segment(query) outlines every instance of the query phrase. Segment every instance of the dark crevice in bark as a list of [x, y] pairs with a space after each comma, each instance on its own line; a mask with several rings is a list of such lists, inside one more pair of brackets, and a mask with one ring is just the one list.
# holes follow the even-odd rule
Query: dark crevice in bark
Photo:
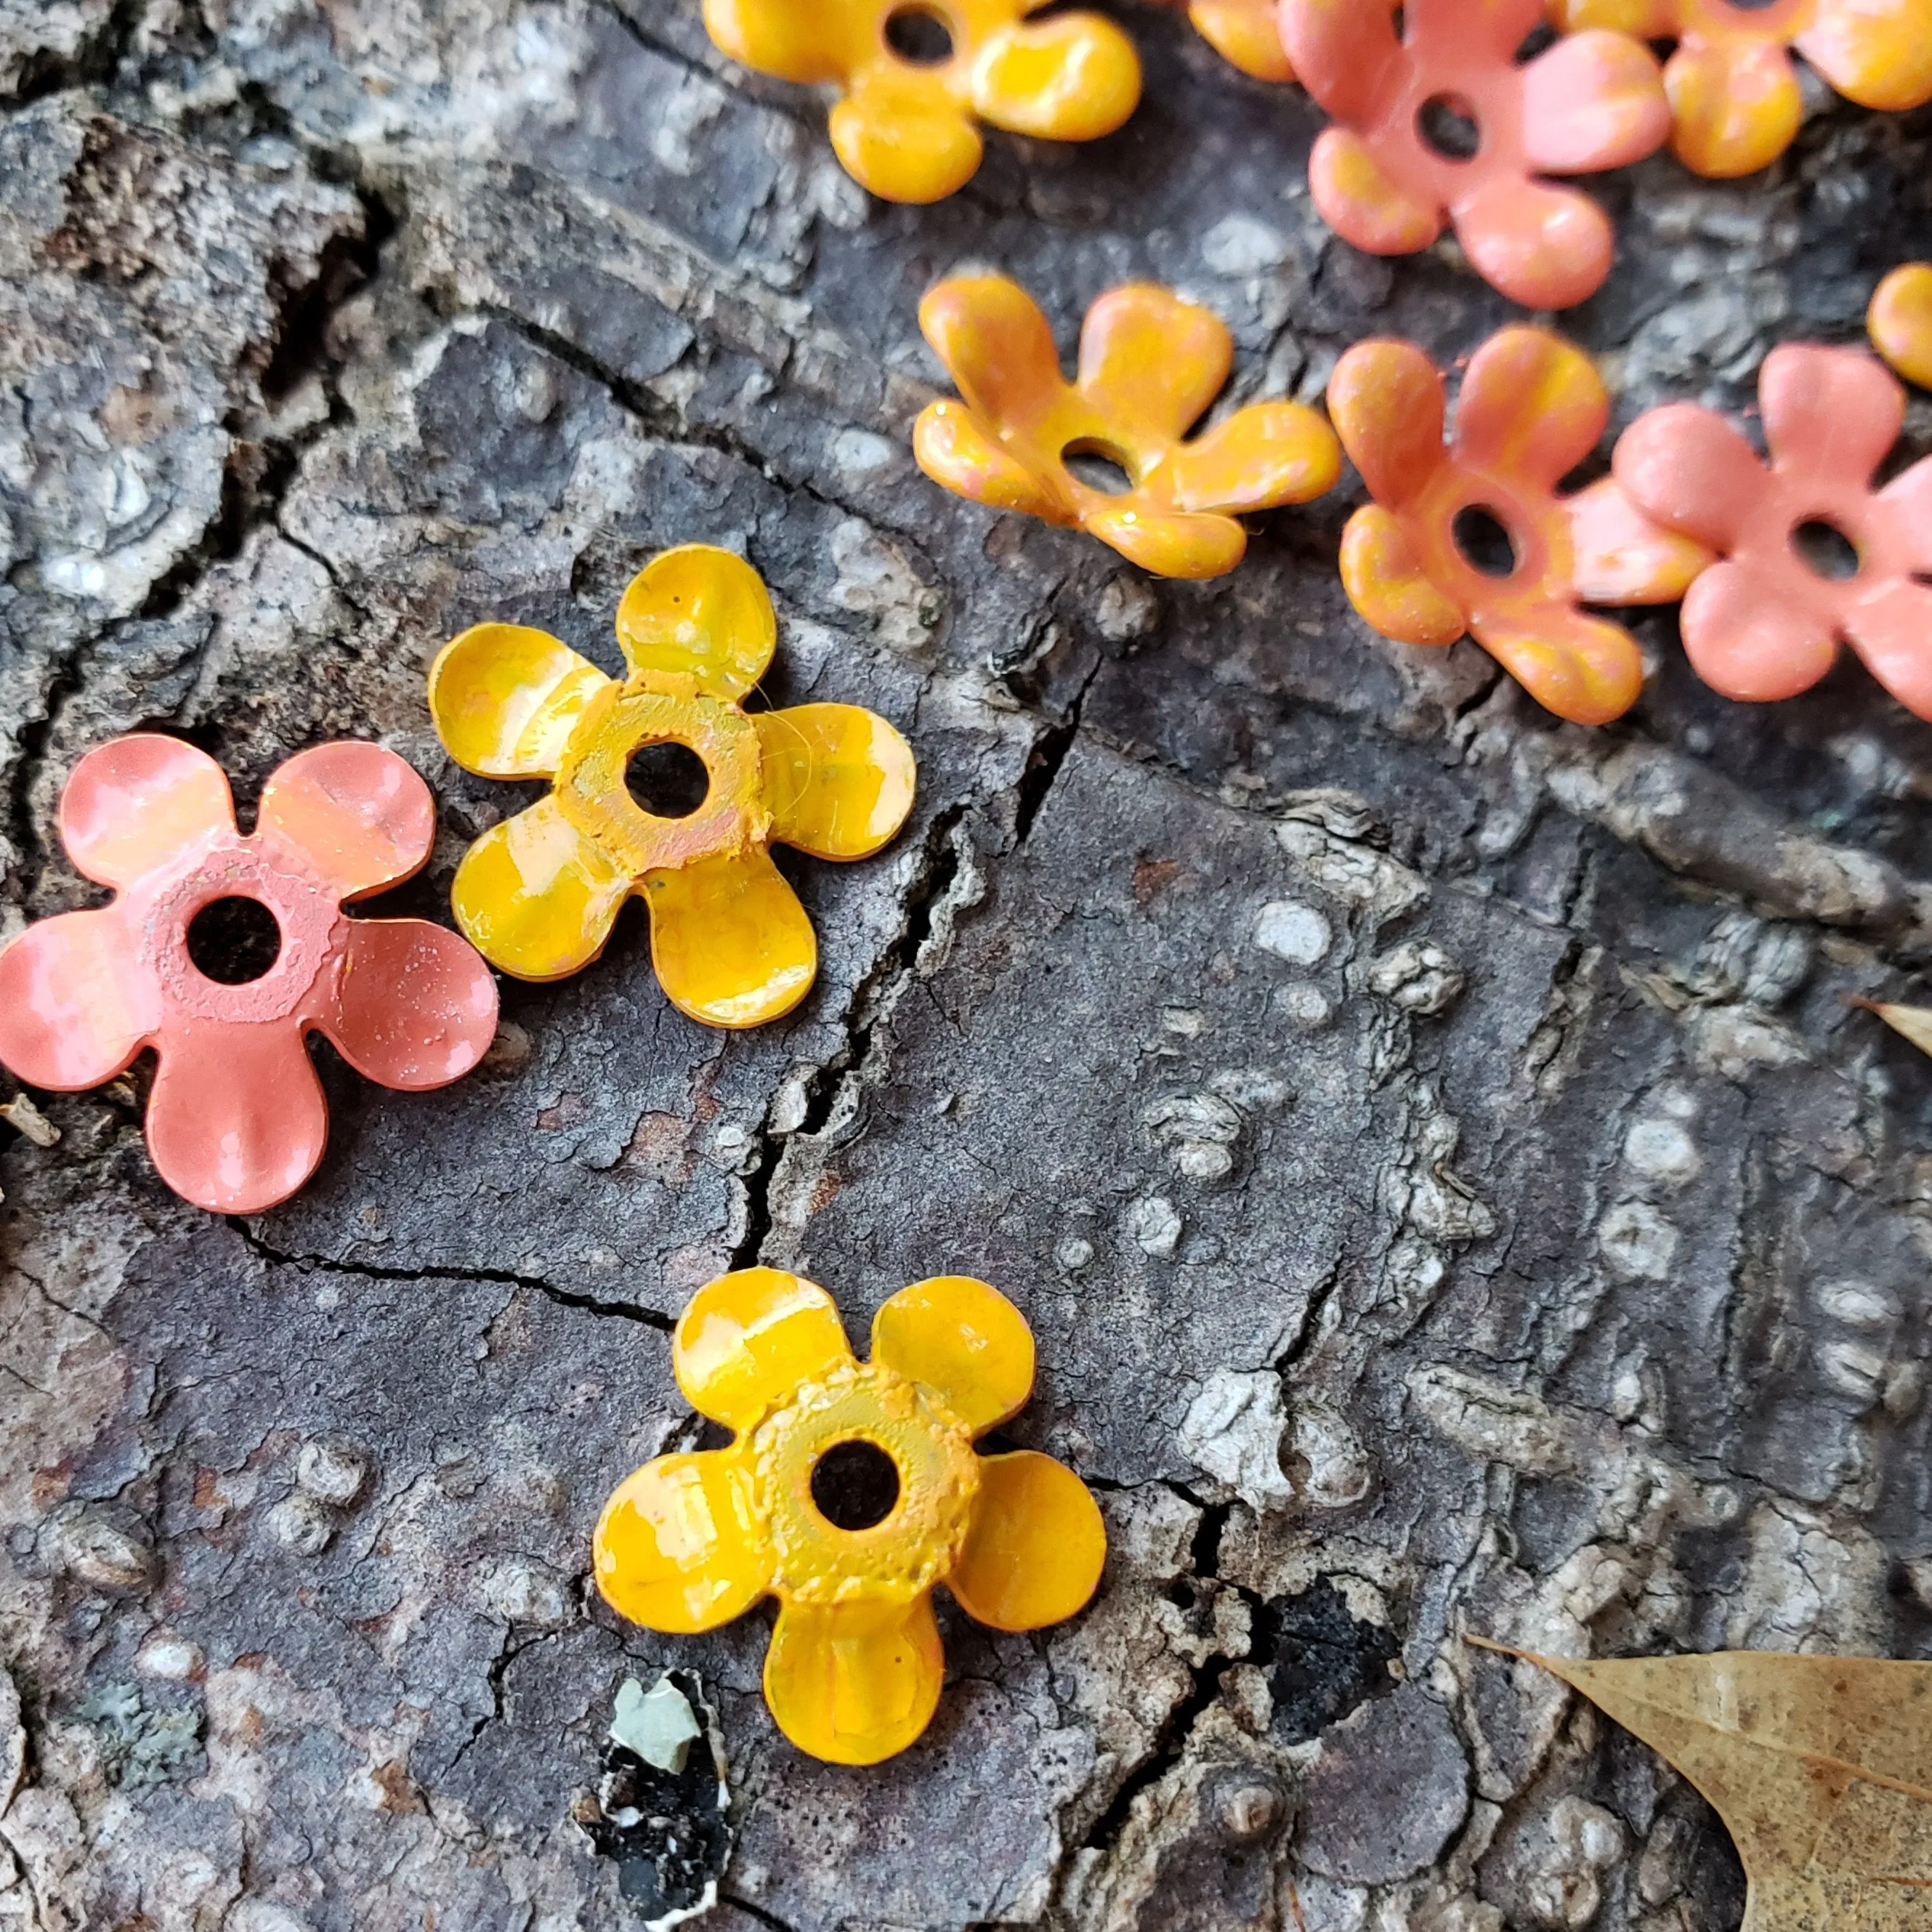
[[1044, 730], [1030, 752], [1018, 784], [1015, 815], [1015, 848], [1025, 844], [1041, 808], [1060, 773], [1077, 737], [1088, 694], [1104, 661], [1097, 659], [1073, 697], [1064, 720]]
[[504, 1270], [444, 1266], [405, 1268], [344, 1262], [322, 1256], [292, 1254], [272, 1247], [238, 1216], [228, 1216], [228, 1222], [254, 1253], [269, 1264], [382, 1281], [412, 1282], [446, 1280], [513, 1287], [539, 1294], [557, 1305], [598, 1316], [622, 1319], [669, 1333], [675, 1324], [671, 1317], [638, 1304], [602, 1299], [562, 1288], [540, 1278]]
[[52, 94], [75, 88], [104, 86], [112, 81], [129, 51], [143, 11], [142, 0], [118, 0], [98, 31], [79, 46], [72, 56], [63, 58], [43, 50], [24, 62], [19, 83], [2, 104], [6, 109], [22, 107]]
[[786, 1921], [764, 1907], [739, 1894], [720, 1890], [719, 1903], [743, 1913], [774, 1932], [795, 1932], [795, 1929]]

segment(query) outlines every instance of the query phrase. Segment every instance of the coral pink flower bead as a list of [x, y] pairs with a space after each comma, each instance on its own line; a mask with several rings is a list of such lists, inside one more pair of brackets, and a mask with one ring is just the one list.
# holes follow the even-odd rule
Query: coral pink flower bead
[[[298, 1190], [320, 1163], [328, 1132], [324, 1098], [304, 1036], [320, 1031], [366, 1078], [398, 1089], [430, 1088], [453, 1081], [477, 1064], [494, 1036], [498, 1006], [494, 980], [476, 952], [454, 933], [418, 919], [350, 920], [342, 905], [407, 879], [431, 851], [434, 808], [427, 786], [404, 760], [372, 743], [321, 745], [284, 763], [264, 788], [254, 835], [238, 832], [227, 780], [212, 758], [177, 739], [141, 734], [110, 741], [86, 755], [70, 776], [60, 806], [61, 838], [79, 871], [117, 892], [110, 905], [42, 920], [0, 951], [0, 1060], [30, 1085], [74, 1092], [110, 1080], [151, 1046], [160, 1059], [146, 1119], [149, 1149], [160, 1175], [177, 1192], [209, 1211], [246, 1214], [268, 1208]], [[188, 929], [196, 915], [218, 900], [251, 899], [273, 916], [280, 946], [265, 973], [238, 985], [207, 977], [190, 956]]]
[[[1398, 36], [1396, 0], [1282, 0], [1281, 38], [1294, 73], [1336, 123], [1318, 137], [1310, 158], [1310, 188], [1322, 215], [1346, 241], [1372, 254], [1410, 254], [1430, 246], [1449, 222], [1477, 272], [1505, 296], [1532, 308], [1566, 308], [1589, 297], [1608, 274], [1615, 239], [1607, 215], [1588, 195], [1537, 178], [1594, 172], [1630, 164], [1653, 153], [1669, 136], [1672, 121], [1657, 61], [1645, 45], [1624, 34], [1598, 30], [1569, 35], [1521, 66], [1516, 52], [1543, 20], [1544, 0], [1408, 0]], [[1439, 130], [1460, 116], [1467, 153]]]
[[[1790, 698], [1817, 682], [1831, 668], [1842, 639], [1901, 704], [1932, 720], [1932, 586], [1921, 580], [1932, 570], [1932, 458], [1922, 460], [1878, 491], [1872, 480], [1898, 438], [1906, 398], [1901, 385], [1864, 351], [1798, 344], [1774, 350], [1760, 371], [1760, 400], [1770, 462], [1762, 460], [1741, 430], [1714, 410], [1676, 404], [1646, 414], [1624, 434], [1614, 454], [1614, 473], [1628, 495], [1654, 520], [1691, 537], [1721, 554], [1687, 592], [1681, 618], [1684, 650], [1700, 676], [1725, 696], [1753, 702]], [[1817, 561], [1834, 536], [1844, 560], [1838, 571]]]

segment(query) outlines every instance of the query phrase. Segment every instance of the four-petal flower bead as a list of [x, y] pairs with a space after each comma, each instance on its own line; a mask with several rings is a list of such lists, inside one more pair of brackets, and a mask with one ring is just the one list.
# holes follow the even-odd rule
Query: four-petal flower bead
[[1544, 0], [1407, 0], [1398, 34], [1398, 0], [1282, 0], [1281, 36], [1297, 76], [1336, 123], [1317, 137], [1309, 163], [1310, 188], [1318, 211], [1345, 239], [1370, 254], [1413, 254], [1435, 243], [1448, 220], [1475, 269], [1503, 294], [1530, 308], [1562, 308], [1583, 301], [1601, 285], [1610, 266], [1615, 239], [1607, 215], [1586, 194], [1536, 180], [1535, 176], [1594, 172], [1634, 162], [1653, 152], [1668, 136], [1672, 121], [1654, 56], [1628, 35], [1599, 31], [1570, 35], [1520, 66], [1516, 50], [1542, 20]]
[[[1545, 331], [1519, 326], [1492, 336], [1471, 360], [1458, 400], [1454, 438], [1445, 444], [1446, 398], [1442, 376], [1419, 349], [1400, 340], [1361, 343], [1343, 356], [1328, 386], [1330, 415], [1375, 502], [1357, 510], [1344, 532], [1340, 566], [1355, 609], [1383, 635], [1412, 644], [1447, 646], [1468, 632], [1552, 712], [1577, 723], [1604, 724], [1625, 712], [1640, 692], [1643, 667], [1636, 641], [1623, 626], [1581, 609], [1583, 602], [1622, 604], [1670, 602], [1681, 596], [1710, 557], [1699, 545], [1650, 524], [1608, 478], [1566, 499], [1556, 486], [1594, 449], [1609, 420], [1610, 399], [1595, 370], [1580, 351]], [[1470, 513], [1500, 524], [1511, 556], [1471, 556]]]
[[832, 84], [842, 91], [830, 122], [833, 147], [847, 170], [868, 190], [890, 201], [929, 203], [954, 193], [975, 173], [982, 154], [979, 121], [1024, 136], [1069, 141], [1093, 140], [1119, 128], [1138, 104], [1142, 73], [1132, 44], [1114, 22], [1090, 13], [1061, 13], [1036, 23], [1028, 20], [1044, 0], [704, 0], [704, 22], [718, 48], [747, 67], [795, 82]]
[[[573, 974], [601, 953], [626, 897], [640, 894], [650, 908], [653, 965], [669, 999], [692, 1018], [724, 1028], [749, 1028], [779, 1017], [802, 1000], [817, 974], [817, 940], [809, 919], [768, 850], [774, 841], [826, 860], [856, 860], [878, 851], [898, 831], [913, 802], [916, 767], [910, 749], [893, 726], [860, 706], [826, 703], [752, 713], [741, 708], [774, 654], [776, 620], [763, 581], [742, 559], [710, 546], [687, 545], [662, 554], [632, 580], [620, 604], [615, 627], [631, 675], [615, 681], [556, 638], [533, 628], [490, 622], [468, 630], [443, 649], [430, 672], [430, 706], [445, 748], [466, 770], [490, 778], [551, 779], [550, 795], [485, 833], [462, 860], [452, 892], [458, 924], [491, 962], [514, 976], [541, 982]], [[682, 818], [646, 812], [628, 788], [628, 760], [640, 748], [665, 742], [682, 746], [704, 764], [708, 787], [701, 804]]]
[[1627, 495], [1649, 516], [1722, 554], [1685, 595], [1680, 621], [1686, 654], [1700, 678], [1727, 697], [1753, 702], [1786, 698], [1811, 687], [1829, 671], [1843, 638], [1892, 694], [1921, 717], [1932, 718], [1932, 458], [1922, 460], [1878, 491], [1872, 483], [1902, 428], [1905, 398], [1901, 385], [1865, 351], [1790, 344], [1773, 351], [1760, 371], [1759, 394], [1768, 465], [1739, 429], [1712, 410], [1682, 403], [1646, 412], [1618, 440], [1612, 470]]
[[[974, 1619], [1004, 1631], [1030, 1630], [1072, 1617], [1088, 1601], [1100, 1577], [1106, 1544], [1100, 1511], [1078, 1478], [1054, 1459], [1030, 1450], [980, 1456], [972, 1442], [1017, 1412], [1030, 1395], [1035, 1361], [1031, 1334], [1016, 1308], [985, 1282], [965, 1277], [936, 1277], [900, 1291], [878, 1312], [869, 1363], [855, 1360], [832, 1298], [812, 1282], [760, 1268], [724, 1276], [698, 1292], [677, 1323], [672, 1358], [678, 1384], [696, 1410], [736, 1433], [728, 1448], [656, 1457], [632, 1474], [610, 1498], [595, 1532], [594, 1570], [602, 1595], [623, 1616], [660, 1631], [692, 1634], [721, 1626], [771, 1594], [780, 1606], [763, 1674], [766, 1699], [780, 1730], [804, 1752], [837, 1762], [872, 1764], [904, 1749], [924, 1731], [940, 1697], [944, 1664], [930, 1594], [941, 1582]], [[875, 1483], [868, 1507], [844, 1508], [826, 1482], [855, 1449]]]
[[[476, 1064], [494, 1037], [498, 1004], [492, 976], [458, 935], [418, 919], [350, 920], [342, 906], [408, 878], [429, 858], [434, 807], [424, 782], [402, 758], [373, 743], [334, 742], [297, 754], [271, 776], [261, 796], [254, 833], [240, 834], [226, 776], [206, 753], [173, 738], [141, 734], [110, 741], [80, 760], [60, 801], [60, 837], [77, 869], [117, 893], [107, 907], [60, 914], [31, 926], [0, 952], [0, 1060], [32, 1085], [76, 1091], [110, 1081], [152, 1046], [159, 1060], [145, 1120], [157, 1170], [176, 1192], [213, 1213], [254, 1214], [288, 1198], [313, 1174], [325, 1150], [328, 1114], [304, 1035], [319, 1031], [364, 1076], [392, 1088], [428, 1089], [452, 1082]], [[230, 899], [252, 900], [272, 915], [280, 943], [266, 971], [238, 984], [207, 976], [190, 953], [190, 926], [206, 908]]]
[[[920, 305], [921, 328], [964, 399], [929, 404], [914, 425], [914, 454], [926, 473], [962, 496], [1085, 530], [1156, 575], [1200, 579], [1225, 573], [1240, 561], [1247, 540], [1236, 515], [1317, 496], [1336, 482], [1341, 461], [1334, 434], [1317, 412], [1285, 400], [1257, 403], [1238, 410], [1192, 441], [1183, 440], [1225, 384], [1232, 364], [1232, 338], [1217, 316], [1156, 285], [1132, 284], [1106, 292], [1088, 310], [1082, 332], [1077, 382], [1065, 382], [1048, 323], [1029, 295], [1006, 278], [970, 275], [944, 280]], [[1066, 459], [1094, 455], [1119, 466], [1130, 487], [1117, 494], [1083, 481]]]
[[1722, 178], [1748, 174], [1768, 165], [1789, 147], [1803, 118], [1802, 96], [1789, 53], [1793, 47], [1840, 93], [1866, 107], [1903, 111], [1932, 100], [1932, 0], [1553, 0], [1552, 16], [1568, 29], [1615, 29], [1647, 40], [1673, 40], [1677, 43], [1664, 74], [1674, 118], [1673, 152], [1697, 174]]

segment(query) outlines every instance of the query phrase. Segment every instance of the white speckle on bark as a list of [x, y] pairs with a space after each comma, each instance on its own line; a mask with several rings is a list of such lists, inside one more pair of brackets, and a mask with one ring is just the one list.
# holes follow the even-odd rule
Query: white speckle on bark
[[1155, 1258], [1166, 1258], [1175, 1253], [1183, 1229], [1183, 1220], [1170, 1201], [1160, 1196], [1150, 1196], [1134, 1201], [1126, 1210], [1125, 1225], [1130, 1238], [1143, 1252]]
[[1299, 901], [1274, 901], [1263, 906], [1256, 917], [1253, 931], [1254, 944], [1260, 949], [1289, 963], [1306, 968], [1320, 963], [1327, 956], [1333, 944], [1333, 930], [1328, 919], [1316, 908]]
[[1281, 1447], [1288, 1425], [1280, 1377], [1271, 1372], [1226, 1370], [1211, 1376], [1191, 1404], [1177, 1434], [1178, 1446], [1196, 1466], [1232, 1490], [1258, 1512], [1286, 1508], [1293, 1499], [1293, 1488], [1281, 1465]]

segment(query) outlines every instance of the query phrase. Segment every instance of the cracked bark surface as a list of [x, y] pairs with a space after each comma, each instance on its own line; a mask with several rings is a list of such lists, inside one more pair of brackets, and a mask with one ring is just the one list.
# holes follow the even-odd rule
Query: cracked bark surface
[[[252, 790], [291, 751], [332, 734], [374, 736], [429, 776], [442, 812], [436, 863], [388, 903], [439, 916], [462, 846], [525, 796], [454, 771], [430, 730], [422, 676], [440, 642], [484, 616], [542, 624], [609, 666], [616, 593], [655, 549], [706, 540], [749, 555], [782, 615], [770, 700], [863, 702], [908, 731], [922, 764], [914, 822], [879, 860], [798, 872], [824, 952], [820, 985], [786, 1024], [726, 1038], [666, 1006], [630, 916], [601, 965], [557, 986], [505, 986], [504, 1032], [482, 1074], [437, 1095], [383, 1093], [326, 1065], [333, 1144], [306, 1194], [246, 1226], [197, 1216], [158, 1186], [140, 1144], [140, 1083], [43, 1103], [59, 1143], [0, 1136], [0, 1926], [274, 1932], [622, 1926], [637, 1911], [577, 1823], [622, 1679], [691, 1668], [720, 1708], [739, 1834], [714, 1923], [730, 1932], [993, 1925], [1410, 1932], [1734, 1926], [1742, 1890], [1723, 1833], [1684, 1785], [1558, 1686], [1460, 1646], [1458, 1631], [1595, 1654], [1724, 1644], [1932, 1655], [1926, 1359], [1932, 1070], [1844, 997], [1909, 995], [1932, 932], [1923, 847], [1932, 738], [1850, 664], [1797, 703], [1730, 706], [1690, 678], [1667, 614], [1638, 620], [1654, 668], [1634, 717], [1597, 734], [1553, 725], [1470, 646], [1435, 655], [1384, 644], [1348, 613], [1334, 568], [1348, 496], [1266, 520], [1240, 573], [1210, 585], [1150, 583], [1085, 539], [958, 503], [918, 476], [906, 431], [937, 380], [914, 310], [934, 274], [984, 260], [1026, 282], [1070, 344], [1087, 301], [1130, 276], [1173, 282], [1226, 317], [1240, 346], [1232, 395], [1315, 394], [1349, 340], [1402, 332], [1453, 361], [1508, 314], [1449, 254], [1372, 262], [1324, 235], [1305, 195], [1309, 104], [1234, 76], [1164, 8], [1124, 10], [1148, 57], [1148, 100], [1120, 136], [1069, 152], [997, 137], [968, 190], [928, 210], [869, 206], [832, 162], [818, 102], [722, 63], [679, 0], [0, 0], [2, 932], [88, 898], [48, 832], [62, 778], [88, 745], [136, 726], [185, 733]], [[1113, 1554], [1091, 1610], [1030, 1639], [946, 1622], [949, 1689], [928, 1737], [882, 1771], [808, 1763], [776, 1737], [757, 1693], [764, 1622], [680, 1641], [618, 1626], [587, 1586], [589, 1528], [615, 1480], [692, 1430], [668, 1372], [668, 1325], [693, 1286], [758, 1258], [831, 1287], [856, 1334], [885, 1294], [937, 1270], [982, 1273], [1021, 1304], [1040, 1342], [1040, 1389], [1012, 1434], [1070, 1461], [1102, 1495]], [[1622, 420], [1666, 396], [1740, 404], [1776, 339], [1850, 340], [1882, 270], [1932, 248], [1932, 116], [1883, 119], [1820, 98], [1790, 162], [1744, 184], [1699, 184], [1662, 160], [1602, 183], [1622, 235], [1617, 274], [1565, 326], [1605, 358]]]

